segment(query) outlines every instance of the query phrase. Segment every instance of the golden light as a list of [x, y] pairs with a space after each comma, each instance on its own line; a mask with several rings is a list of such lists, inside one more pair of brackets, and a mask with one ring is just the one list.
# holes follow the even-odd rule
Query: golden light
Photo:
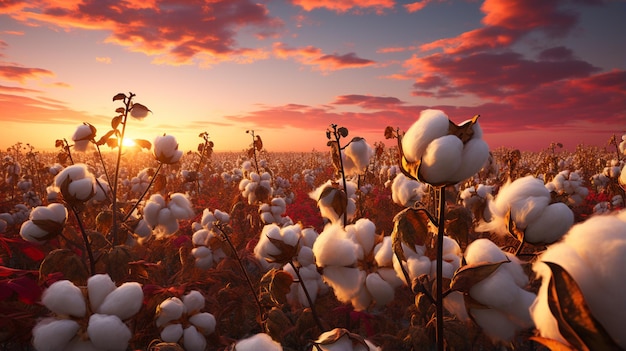
[[125, 147], [131, 148], [137, 146], [137, 145], [133, 139], [128, 138], [124, 137], [122, 144], [124, 148]]

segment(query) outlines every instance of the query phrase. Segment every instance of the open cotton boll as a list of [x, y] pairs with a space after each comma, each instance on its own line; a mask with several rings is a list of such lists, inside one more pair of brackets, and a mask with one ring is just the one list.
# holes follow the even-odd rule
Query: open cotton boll
[[324, 268], [323, 274], [322, 276], [324, 281], [332, 287], [338, 300], [347, 303], [355, 296], [359, 293], [364, 283], [365, 276], [365, 272], [361, 271], [357, 268], [338, 266], [329, 266]]
[[266, 351], [282, 351], [283, 349], [280, 343], [273, 340], [268, 334], [263, 333], [259, 333], [247, 338], [236, 342], [235, 347], [237, 351], [257, 351], [261, 350]]
[[183, 328], [181, 324], [176, 323], [174, 324], [170, 324], [163, 328], [163, 329], [160, 334], [160, 338], [165, 342], [169, 342], [174, 343], [178, 342], [183, 335]]
[[43, 229], [37, 225], [31, 220], [22, 223], [20, 230], [20, 235], [24, 240], [36, 243], [41, 243], [46, 240], [45, 237], [49, 235], [49, 232]]
[[368, 291], [371, 295], [375, 303], [379, 306], [383, 306], [387, 304], [393, 300], [395, 293], [395, 289], [377, 273], [371, 273], [366, 276], [365, 285]]
[[189, 322], [193, 324], [201, 334], [208, 335], [215, 331], [216, 321], [215, 317], [211, 314], [206, 312], [201, 312], [203, 313], [198, 313], [194, 314], [189, 317]]
[[198, 312], [205, 307], [205, 299], [203, 295], [197, 290], [193, 290], [184, 296], [182, 300], [185, 306], [187, 314], [193, 314]]
[[361, 260], [364, 255], [369, 253], [373, 250], [375, 241], [376, 240], [375, 225], [371, 220], [365, 218], [361, 218], [353, 224], [346, 227], [346, 231], [353, 241], [357, 242], [360, 247], [359, 254]]
[[529, 224], [526, 229], [524, 240], [533, 244], [538, 244], [540, 243], [549, 244], [554, 242], [561, 238], [570, 228], [574, 223], [574, 213], [568, 206], [563, 203], [557, 202], [546, 207], [539, 217]]
[[89, 324], [87, 328], [87, 333], [94, 346], [96, 346], [98, 349], [116, 351], [123, 351], [127, 349], [129, 341], [131, 337], [131, 332], [127, 326], [116, 315], [94, 314], [89, 319]]
[[157, 136], [154, 141], [153, 146], [154, 144], [153, 152], [156, 159], [160, 162], [166, 164], [172, 164], [178, 162], [182, 156], [183, 152], [180, 150], [178, 150], [178, 144], [174, 136], [170, 135], [165, 135], [161, 136]]
[[355, 137], [345, 148], [342, 152], [342, 156], [344, 159], [344, 170], [347, 175], [362, 174], [368, 166], [371, 158], [374, 154], [373, 148], [362, 138]]
[[195, 326], [191, 325], [184, 329], [183, 339], [184, 341], [184, 346], [186, 351], [204, 351], [206, 347], [206, 338], [202, 334], [198, 332]]
[[431, 184], [440, 184], [452, 179], [459, 168], [462, 160], [463, 144], [461, 140], [454, 135], [447, 135], [436, 139], [431, 142], [426, 149], [422, 157], [422, 162], [420, 166], [420, 174], [424, 181]]
[[80, 327], [76, 320], [47, 318], [40, 321], [32, 330], [33, 338], [33, 345], [37, 351], [52, 351], [65, 350], [71, 339], [74, 338]]
[[54, 283], [42, 293], [42, 302], [48, 309], [57, 314], [64, 315], [68, 315], [76, 317], [83, 317], [86, 313], [86, 303], [82, 291], [69, 280], [61, 280]]
[[33, 220], [51, 220], [58, 223], [65, 223], [68, 215], [68, 212], [65, 206], [59, 203], [53, 203], [46, 206], [38, 206], [31, 210], [29, 217]]
[[170, 321], [179, 319], [185, 311], [185, 307], [183, 302], [177, 297], [172, 297], [163, 301], [157, 308], [157, 317], [156, 322], [157, 328], [169, 322]]
[[447, 115], [439, 110], [428, 109], [421, 112], [418, 120], [409, 127], [402, 139], [402, 148], [405, 156], [409, 162], [417, 162], [422, 158], [428, 145], [434, 140], [448, 134], [449, 122]]
[[542, 262], [552, 262], [558, 264], [569, 273], [578, 285], [592, 314], [622, 348], [626, 348], [626, 337], [623, 332], [623, 321], [626, 315], [626, 280], [616, 278], [626, 275], [626, 211], [621, 211], [616, 214], [592, 217], [584, 222], [574, 225], [566, 235], [558, 242], [549, 246], [533, 265], [533, 269], [543, 280], [536, 300], [530, 310], [541, 336], [565, 342], [560, 334], [547, 304], [547, 288], [551, 275], [549, 268]]
[[316, 263], [318, 267], [337, 266], [349, 266], [355, 264], [357, 260], [357, 253], [360, 247], [356, 243], [349, 238], [340, 224], [333, 224], [327, 226], [314, 243], [312, 249], [316, 259]]
[[108, 274], [96, 274], [89, 278], [87, 282], [88, 295], [91, 308], [93, 311], [97, 311], [108, 294], [112, 293], [116, 288], [115, 282], [113, 282]]
[[97, 311], [102, 314], [113, 315], [118, 317], [122, 320], [128, 319], [138, 312], [142, 306], [144, 294], [140, 284], [136, 282], [128, 282], [121, 285], [107, 295]]
[[411, 179], [400, 173], [394, 177], [391, 187], [392, 195], [392, 201], [395, 203], [405, 207], [413, 207], [418, 202], [419, 202], [424, 194], [424, 184], [418, 181]]
[[[481, 170], [488, 159], [489, 155], [489, 147], [485, 141], [476, 137], [476, 132], [471, 140], [470, 140], [464, 145], [461, 157], [461, 162], [459, 167], [457, 170], [449, 179], [453, 184], [469, 178]], [[474, 126], [476, 131], [477, 122]]]

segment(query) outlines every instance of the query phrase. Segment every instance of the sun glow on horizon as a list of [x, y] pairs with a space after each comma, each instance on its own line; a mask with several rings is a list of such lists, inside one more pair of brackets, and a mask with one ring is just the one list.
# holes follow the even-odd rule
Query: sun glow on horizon
[[131, 148], [137, 146], [137, 144], [133, 139], [125, 137], [123, 140], [122, 145], [124, 147]]

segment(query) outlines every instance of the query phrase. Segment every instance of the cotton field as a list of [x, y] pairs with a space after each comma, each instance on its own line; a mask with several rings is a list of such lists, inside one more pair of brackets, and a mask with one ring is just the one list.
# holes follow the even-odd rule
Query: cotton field
[[581, 146], [569, 152], [555, 142], [536, 153], [487, 146], [478, 116], [457, 125], [440, 110], [425, 110], [405, 132], [392, 125], [380, 133], [395, 146], [351, 135], [349, 126], [330, 125], [319, 137], [328, 139], [328, 150], [305, 153], [278, 153], [264, 149], [261, 137], [250, 129], [251, 145], [242, 145], [242, 152], [221, 152], [206, 132], [200, 133], [198, 151], [182, 153], [174, 135], [165, 134], [123, 151], [124, 129], [136, 126], [139, 119], [149, 119], [147, 106], [132, 102], [134, 95], [118, 94], [112, 99], [123, 104], [107, 133], [85, 122], [57, 143], [57, 153], [41, 152], [21, 142], [0, 153], [3, 168], [0, 183], [0, 349], [9, 350], [446, 350], [626, 349], [622, 323], [626, 316], [626, 210], [625, 136], [604, 148]]

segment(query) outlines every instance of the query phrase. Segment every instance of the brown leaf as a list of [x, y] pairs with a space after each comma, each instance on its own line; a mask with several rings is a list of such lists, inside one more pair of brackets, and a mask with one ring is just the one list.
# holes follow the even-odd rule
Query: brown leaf
[[548, 288], [548, 304], [551, 311], [558, 323], [559, 331], [564, 338], [577, 350], [621, 350], [621, 349], [597, 319], [592, 314], [578, 285], [569, 273], [558, 264], [551, 262], [544, 262], [550, 269], [552, 274]]
[[507, 229], [510, 234], [521, 242], [524, 242], [525, 232], [517, 228], [517, 224], [513, 221], [510, 207], [509, 209], [505, 215], [505, 216], [504, 220], [507, 225]]
[[282, 310], [275, 307], [268, 312], [267, 317], [265, 321], [265, 328], [267, 332], [274, 340], [281, 341], [286, 332], [292, 328], [292, 323]]
[[369, 347], [362, 336], [358, 334], [349, 332], [347, 329], [341, 328], [335, 328], [327, 335], [322, 339], [315, 340], [315, 344], [320, 345], [330, 345], [336, 342], [343, 337], [346, 336], [351, 340], [353, 346], [359, 345], [365, 347], [365, 349], [369, 349]]
[[135, 144], [139, 146], [144, 149], [149, 150], [151, 149], [152, 145], [148, 140], [142, 139], [134, 139]]
[[99, 146], [104, 145], [108, 140], [115, 132], [115, 130], [110, 130], [97, 141], [96, 144]]
[[385, 139], [390, 139], [395, 138], [395, 130], [393, 127], [389, 126], [387, 126], [384, 131], [384, 135]]
[[424, 211], [411, 208], [407, 208], [394, 216], [394, 227], [391, 234], [392, 240], [392, 246], [394, 253], [403, 261], [407, 261], [401, 244], [404, 243], [412, 249], [416, 246], [425, 246], [430, 236], [429, 229], [429, 220], [428, 216]]
[[282, 270], [273, 268], [262, 277], [260, 282], [262, 291], [269, 293], [272, 302], [277, 305], [282, 305], [288, 302], [287, 301], [286, 295], [290, 292], [293, 281], [293, 277], [288, 273]]
[[112, 212], [110, 211], [101, 211], [96, 217], [95, 222], [96, 220], [96, 230], [99, 232], [104, 233], [108, 233], [110, 230], [112, 226], [113, 219]]
[[118, 145], [118, 139], [116, 138], [110, 138], [106, 140], [106, 144], [111, 148], [116, 148]]
[[119, 93], [115, 95], [112, 100], [115, 101], [120, 100], [124, 100], [126, 97], [127, 96], [123, 93]]
[[119, 124], [122, 122], [122, 116], [115, 116], [111, 121], [111, 125], [114, 130], [118, 128]]
[[332, 163], [334, 168], [337, 173], [341, 170], [341, 158], [340, 154], [339, 145], [337, 141], [329, 141], [328, 140], [327, 145], [332, 149], [330, 150]]
[[108, 252], [104, 254], [103, 258], [103, 262], [105, 265], [106, 271], [110, 276], [113, 281], [122, 281], [126, 280], [130, 270], [129, 266], [129, 262], [134, 261], [128, 249], [124, 246], [119, 245], [114, 247]]
[[266, 261], [270, 263], [278, 263], [282, 265], [286, 264], [292, 261], [293, 258], [297, 256], [299, 249], [297, 242], [295, 246], [287, 245], [284, 241], [278, 239], [272, 238], [268, 236], [268, 240], [281, 252], [276, 255], [269, 254], [270, 258], [266, 258]]
[[474, 135], [473, 126], [477, 121], [480, 115], [475, 115], [472, 119], [462, 125], [458, 126], [450, 120], [449, 123], [449, 128], [448, 135], [454, 135], [458, 137], [464, 144], [468, 142]]
[[64, 278], [69, 280], [78, 286], [86, 284], [89, 274], [85, 265], [82, 259], [69, 249], [57, 249], [50, 252], [42, 262], [39, 269], [39, 275], [43, 280], [50, 274], [59, 272], [62, 273]]
[[472, 287], [487, 278], [499, 268], [502, 264], [511, 262], [507, 260], [505, 261], [490, 263], [482, 263], [465, 265], [456, 271], [453, 277], [449, 289], [468, 293]]
[[263, 143], [261, 137], [258, 135], [256, 135], [253, 145], [254, 149], [255, 147], [257, 151], [261, 151], [263, 147]]

